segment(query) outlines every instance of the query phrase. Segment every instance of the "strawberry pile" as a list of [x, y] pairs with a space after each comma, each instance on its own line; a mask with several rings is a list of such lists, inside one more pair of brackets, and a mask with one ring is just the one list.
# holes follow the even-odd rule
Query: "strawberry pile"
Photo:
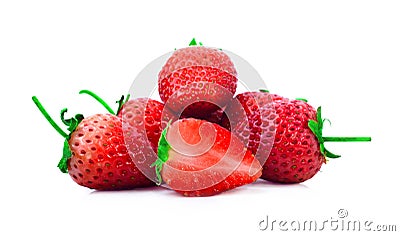
[[31, 97], [33, 101], [44, 116], [54, 128], [64, 139], [63, 154], [57, 166], [61, 171], [68, 174], [79, 185], [98, 190], [116, 190], [131, 189], [162, 185], [186, 196], [210, 196], [252, 183], [259, 179], [280, 183], [300, 183], [312, 178], [320, 169], [327, 159], [341, 157], [325, 149], [324, 142], [370, 141], [371, 137], [324, 137], [322, 133], [324, 121], [321, 114], [321, 107], [314, 108], [304, 99], [291, 100], [263, 89], [236, 94], [239, 76], [231, 58], [220, 49], [210, 48], [200, 45], [193, 39], [189, 47], [176, 50], [160, 69], [158, 76], [158, 90], [161, 101], [148, 98], [131, 98], [122, 96], [115, 111], [102, 99], [93, 92], [86, 90], [79, 91], [92, 97], [107, 109], [108, 114], [96, 114], [85, 118], [81, 113], [65, 119], [67, 109], [61, 109], [61, 121], [66, 127], [66, 133], [50, 116], [36, 96]]

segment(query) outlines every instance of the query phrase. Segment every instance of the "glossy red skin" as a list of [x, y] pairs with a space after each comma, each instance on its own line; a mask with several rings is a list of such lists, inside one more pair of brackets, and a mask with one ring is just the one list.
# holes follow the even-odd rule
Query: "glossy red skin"
[[184, 68], [194, 66], [201, 66], [208, 67], [217, 68], [230, 74], [237, 77], [237, 73], [234, 65], [228, 55], [221, 50], [202, 46], [191, 46], [185, 48], [179, 49], [174, 52], [163, 67], [159, 74], [159, 80], [167, 77], [175, 71]]
[[263, 173], [261, 178], [274, 182], [285, 183], [299, 183], [307, 180], [313, 177], [320, 169], [325, 160], [324, 155], [320, 152], [319, 143], [316, 137], [308, 127], [309, 119], [316, 120], [316, 110], [306, 102], [298, 100], [290, 100], [274, 95], [274, 102], [277, 115], [277, 130], [273, 147], [269, 156], [263, 167]]
[[[221, 50], [212, 48], [191, 46], [186, 48], [176, 50], [168, 60], [160, 72], [158, 82], [159, 93], [162, 100], [170, 109], [179, 115], [186, 109], [184, 117], [189, 117], [204, 118], [210, 113], [226, 105], [233, 96], [236, 90], [237, 84], [237, 73], [233, 63], [228, 56]], [[204, 88], [214, 84], [219, 85], [211, 89]], [[194, 82], [199, 83], [199, 86], [189, 86]], [[198, 101], [203, 100], [202, 102], [194, 102], [192, 98]]]
[[232, 99], [236, 90], [237, 82], [237, 78], [230, 74], [217, 68], [198, 66], [194, 66], [176, 70], [171, 74], [163, 78], [159, 79], [158, 83], [160, 96], [162, 100], [169, 109], [180, 115], [185, 110], [186, 114], [190, 116], [199, 118], [204, 117], [210, 113], [215, 111], [224, 106]]
[[[216, 124], [212, 124], [216, 131], [216, 139], [211, 149], [206, 153], [194, 157], [181, 154], [172, 149], [168, 151], [169, 155], [167, 162], [164, 165], [161, 174], [163, 179], [172, 189], [185, 196], [209, 196], [218, 194], [243, 185], [249, 184], [257, 180], [261, 175], [261, 166], [251, 153], [250, 151], [246, 150], [240, 140], [234, 136], [227, 130]], [[180, 120], [182, 136], [187, 143], [194, 144], [200, 140], [199, 131], [199, 127], [208, 121], [193, 119], [189, 118]], [[204, 185], [204, 188], [193, 187], [193, 183], [200, 185]], [[233, 144], [229, 147], [231, 140]]]
[[170, 120], [177, 120], [176, 116], [168, 109], [164, 107], [164, 104], [156, 100], [148, 98], [136, 98], [138, 99], [133, 99], [126, 102], [117, 116], [123, 119], [124, 113], [127, 123], [129, 119], [126, 115], [129, 113], [140, 113], [144, 112], [143, 116], [147, 137], [154, 151], [157, 152], [158, 144], [159, 139], [162, 131]]
[[[297, 183], [305, 181], [311, 178], [318, 172], [325, 161], [325, 157], [320, 152], [318, 140], [308, 127], [308, 121], [311, 119], [316, 120], [316, 113], [315, 109], [304, 101], [292, 100], [273, 94], [269, 94], [275, 111], [271, 115], [277, 117], [273, 119], [276, 132], [271, 128], [271, 132], [275, 132], [272, 149], [268, 157], [263, 166], [263, 170], [261, 178], [274, 182], [285, 183]], [[254, 98], [264, 93], [262, 92], [247, 92], [236, 96], [245, 111], [249, 124], [249, 128], [247, 131], [249, 134], [248, 148], [255, 156], [260, 144], [260, 110]], [[225, 115], [222, 120], [222, 126], [232, 129], [229, 125], [229, 121]], [[228, 108], [227, 110], [232, 112], [232, 108]], [[234, 134], [236, 127], [232, 128]]]
[[122, 118], [122, 128], [124, 135], [125, 144], [129, 154], [136, 165], [142, 172], [147, 177], [155, 182], [156, 179], [154, 167], [150, 167], [157, 159], [158, 143], [162, 130], [166, 127], [169, 121], [172, 121], [177, 119], [172, 112], [171, 112], [161, 103], [155, 100], [147, 98], [138, 98], [130, 100], [124, 104], [118, 116]]
[[72, 152], [72, 156], [68, 161], [68, 173], [77, 184], [93, 189], [100, 190], [120, 190], [151, 186], [155, 184], [145, 177], [135, 165], [129, 155], [125, 146], [122, 131], [122, 123], [119, 117], [109, 114], [97, 114], [84, 119], [71, 134], [69, 145]]
[[224, 115], [224, 109], [226, 108], [220, 108], [208, 114], [201, 114], [205, 116], [203, 116], [197, 117], [192, 114], [195, 113], [187, 110], [186, 110], [181, 114], [180, 119], [189, 118], [193, 118], [205, 120], [213, 123], [221, 125], [221, 122]]
[[[270, 154], [264, 150], [259, 151], [259, 149], [266, 149], [270, 150], [272, 145], [276, 129], [275, 122], [276, 116], [271, 96], [268, 94], [261, 92], [247, 92], [236, 95], [235, 99], [239, 102], [229, 104], [221, 120], [221, 125], [229, 130], [242, 139], [245, 144], [247, 144], [247, 149], [251, 151], [259, 160], [263, 164], [265, 161], [265, 157], [259, 157], [257, 154], [258, 150], [260, 154], [266, 155]], [[259, 109], [261, 105], [266, 109]], [[228, 113], [230, 117], [230, 120], [227, 115]], [[248, 123], [245, 123], [246, 118]], [[262, 143], [259, 141], [263, 139]]]

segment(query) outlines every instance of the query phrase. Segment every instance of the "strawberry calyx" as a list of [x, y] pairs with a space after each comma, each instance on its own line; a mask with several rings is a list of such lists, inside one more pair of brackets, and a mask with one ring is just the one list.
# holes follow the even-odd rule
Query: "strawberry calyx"
[[64, 141], [63, 152], [62, 158], [60, 160], [57, 166], [63, 173], [67, 173], [68, 171], [68, 160], [72, 155], [72, 153], [70, 149], [68, 141], [69, 141], [72, 131], [73, 133], [79, 124], [84, 118], [85, 117], [81, 114], [76, 114], [75, 116], [68, 119], [65, 119], [64, 114], [68, 111], [67, 108], [63, 108], [60, 113], [61, 121], [67, 126], [68, 126], [67, 130], [70, 131], [70, 134], [66, 137]]
[[157, 180], [157, 185], [161, 185], [162, 181], [161, 172], [163, 165], [168, 159], [169, 158], [169, 154], [168, 153], [171, 148], [171, 146], [168, 142], [166, 138], [166, 135], [169, 127], [171, 123], [171, 121], [170, 120], [166, 127], [162, 132], [159, 140], [158, 147], [158, 156], [157, 160], [153, 163], [152, 163], [150, 167], [155, 167], [156, 174]]
[[76, 114], [75, 116], [68, 119], [65, 119], [64, 115], [68, 110], [67, 108], [63, 108], [60, 113], [61, 121], [67, 126], [68, 126], [67, 130], [71, 132], [73, 132], [79, 124], [84, 118], [85, 117], [81, 114]]
[[51, 117], [40, 102], [36, 96], [33, 96], [32, 99], [35, 104], [46, 119], [59, 134], [64, 138], [63, 153], [62, 157], [59, 162], [57, 166], [60, 170], [61, 172], [66, 173], [68, 172], [68, 160], [72, 155], [72, 153], [70, 149], [68, 141], [69, 141], [71, 133], [74, 131], [79, 124], [84, 118], [83, 114], [78, 114], [71, 118], [67, 119], [64, 118], [64, 116], [67, 111], [67, 109], [65, 108], [61, 110], [61, 119], [64, 124], [69, 127], [67, 129], [70, 133], [68, 134], [65, 132], [63, 130]]
[[331, 152], [326, 149], [324, 143], [327, 142], [362, 142], [371, 141], [371, 137], [323, 137], [322, 133], [323, 127], [324, 122], [326, 121], [331, 122], [327, 119], [322, 119], [321, 111], [321, 107], [317, 107], [317, 121], [313, 120], [309, 120], [308, 122], [308, 126], [317, 138], [320, 145], [320, 152], [327, 158], [338, 158], [341, 156]]
[[189, 46], [203, 46], [202, 42], [198, 42], [198, 44], [195, 38], [194, 38], [190, 41]]
[[[371, 141], [371, 137], [325, 137], [322, 135], [323, 125], [326, 121], [330, 123], [331, 123], [329, 119], [322, 119], [321, 107], [317, 107], [317, 119], [316, 121], [311, 119], [308, 121], [308, 126], [313, 133], [316, 137], [319, 143], [320, 147], [320, 151], [324, 156], [326, 158], [338, 158], [341, 156], [336, 154], [335, 154], [326, 149], [325, 145], [323, 144], [326, 142], [366, 142]], [[295, 100], [301, 101], [307, 103], [308, 101], [307, 99], [303, 98], [296, 98]], [[259, 89], [260, 93], [261, 92], [269, 93], [270, 92], [266, 89]]]

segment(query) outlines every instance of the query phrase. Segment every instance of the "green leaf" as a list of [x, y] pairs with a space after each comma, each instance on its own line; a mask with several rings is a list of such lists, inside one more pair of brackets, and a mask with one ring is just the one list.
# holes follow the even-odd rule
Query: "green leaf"
[[169, 127], [171, 123], [171, 121], [170, 120], [167, 126], [162, 132], [158, 145], [158, 159], [149, 167], [155, 167], [155, 170], [157, 178], [157, 185], [160, 185], [162, 182], [161, 172], [163, 164], [168, 160], [169, 155], [169, 151], [171, 147], [166, 138], [166, 134]]
[[324, 144], [322, 143], [320, 143], [319, 147], [320, 145], [320, 152], [326, 157], [325, 153], [326, 153]]
[[312, 132], [315, 134], [318, 132], [318, 123], [314, 120], [309, 120], [308, 123], [308, 125]]
[[71, 118], [70, 120], [69, 118], [70, 123], [69, 121], [70, 125], [67, 129], [68, 130], [71, 132], [73, 132], [77, 126], [78, 124], [77, 120], [75, 118]]
[[84, 118], [85, 117], [81, 114], [76, 114], [75, 117], [76, 120], [80, 123]]
[[197, 43], [194, 37], [189, 44], [189, 46], [197, 46]]
[[319, 143], [323, 143], [324, 141], [322, 136], [322, 132], [320, 131], [323, 131], [319, 128], [319, 124], [314, 120], [309, 120], [308, 125], [310, 129], [314, 134], [317, 138], [319, 142]]
[[325, 148], [325, 150], [324, 155], [329, 158], [338, 158], [342, 156], [338, 155], [332, 153]]
[[310, 129], [314, 134], [317, 138], [320, 145], [320, 151], [325, 157], [332, 158], [337, 158], [341, 156], [332, 153], [325, 148], [324, 144], [325, 140], [322, 134], [323, 126], [324, 122], [327, 121], [330, 123], [330, 120], [326, 119], [322, 119], [322, 116], [321, 107], [318, 107], [316, 117], [317, 115], [317, 121], [313, 120], [309, 120], [308, 125]]
[[168, 125], [163, 131], [160, 138], [159, 142], [158, 151], [158, 155], [159, 159], [163, 162], [166, 162], [168, 159], [168, 152], [171, 148], [171, 147], [166, 138], [167, 129], [169, 128], [169, 123]]
[[63, 150], [63, 154], [61, 159], [57, 165], [61, 172], [66, 173], [68, 173], [68, 159], [72, 156], [72, 152], [71, 151], [68, 143], [68, 139], [65, 139], [64, 144]]
[[61, 114], [60, 114], [62, 122], [67, 126], [69, 127], [66, 129], [72, 133], [83, 119], [84, 119], [84, 116], [81, 114], [76, 114], [75, 117], [69, 118], [70, 119], [65, 119], [65, 114], [67, 111], [67, 109], [65, 108], [61, 110]]
[[65, 114], [68, 110], [69, 109], [65, 108], [61, 110], [60, 114], [61, 120], [66, 126], [70, 126], [70, 121], [65, 119], [65, 117], [64, 119]]
[[320, 132], [322, 136], [323, 123], [321, 111], [321, 106], [317, 108], [317, 117], [318, 127], [320, 131]]
[[155, 169], [157, 180], [156, 184], [159, 185], [161, 185], [162, 181], [161, 173], [163, 164], [165, 163], [163, 162], [159, 159], [158, 159], [153, 163], [152, 163], [150, 167], [155, 167]]
[[84, 118], [85, 117], [81, 114], [76, 114], [75, 116], [68, 119], [65, 119], [65, 114], [68, 110], [65, 108], [61, 110], [60, 114], [62, 122], [67, 126], [68, 126], [67, 130], [71, 132], [70, 133], [67, 137], [65, 137], [63, 149], [63, 154], [61, 159], [57, 165], [61, 172], [66, 173], [68, 172], [68, 160], [72, 155], [68, 142], [70, 138], [71, 133], [75, 131], [75, 130], [79, 124]]

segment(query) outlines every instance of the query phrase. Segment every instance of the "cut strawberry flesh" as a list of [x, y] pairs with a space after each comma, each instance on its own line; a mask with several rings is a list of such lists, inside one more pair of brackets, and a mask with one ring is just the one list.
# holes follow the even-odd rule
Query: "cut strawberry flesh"
[[[167, 160], [164, 164], [161, 173], [163, 179], [167, 185], [176, 191], [188, 196], [204, 196], [213, 195], [243, 185], [253, 182], [261, 176], [261, 166], [251, 153], [246, 149], [241, 141], [227, 130], [217, 125], [206, 121], [189, 118], [180, 120], [172, 124], [167, 133], [167, 140], [170, 145]], [[211, 126], [215, 135], [215, 142], [207, 147], [208, 151], [204, 152], [204, 143], [209, 144], [208, 141], [202, 142], [202, 132], [211, 132]], [[175, 139], [182, 139], [178, 146], [175, 145]], [[192, 154], [197, 152], [203, 152], [197, 156]], [[189, 146], [195, 146], [191, 153]], [[177, 134], [181, 137], [176, 138]], [[187, 146], [184, 147], [185, 142]]]

